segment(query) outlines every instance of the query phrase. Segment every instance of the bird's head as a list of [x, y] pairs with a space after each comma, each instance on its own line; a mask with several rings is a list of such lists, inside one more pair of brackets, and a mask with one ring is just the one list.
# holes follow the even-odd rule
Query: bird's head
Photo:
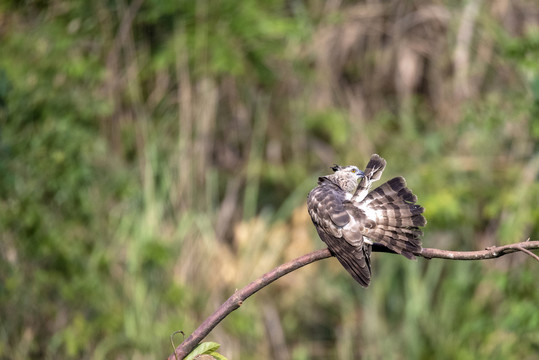
[[340, 175], [344, 175], [348, 177], [353, 174], [357, 180], [364, 177], [365, 173], [356, 166], [352, 165], [344, 166], [340, 166], [335, 164], [331, 169], [337, 174]]

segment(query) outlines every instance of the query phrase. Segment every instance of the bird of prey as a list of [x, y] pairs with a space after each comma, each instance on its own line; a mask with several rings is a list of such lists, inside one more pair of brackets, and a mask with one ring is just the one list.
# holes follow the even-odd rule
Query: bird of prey
[[330, 251], [359, 284], [367, 288], [371, 278], [371, 265], [370, 261], [371, 245], [375, 243], [381, 244], [393, 251], [410, 259], [421, 250], [421, 241], [422, 231], [418, 228], [426, 225], [426, 220], [423, 216], [424, 208], [416, 204], [417, 198], [407, 186], [404, 177], [395, 177], [369, 193], [370, 187], [373, 181], [379, 180], [386, 165], [386, 161], [378, 155], [373, 154], [364, 171], [353, 165], [343, 167], [336, 165], [332, 168], [333, 174], [319, 177], [317, 186], [308, 194], [308, 211], [320, 237], [327, 245]]

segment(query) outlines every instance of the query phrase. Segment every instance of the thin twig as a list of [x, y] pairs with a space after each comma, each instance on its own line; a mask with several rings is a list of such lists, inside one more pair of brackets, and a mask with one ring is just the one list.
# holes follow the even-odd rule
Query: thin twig
[[539, 262], [539, 256], [538, 256], [530, 251], [521, 247], [519, 247], [519, 250], [529, 255]]
[[527, 250], [539, 249], [539, 241], [527, 241], [519, 243], [511, 244], [500, 246], [493, 246], [484, 250], [476, 251], [454, 251], [430, 248], [423, 248], [419, 256], [429, 259], [432, 258], [438, 258], [454, 260], [480, 260], [493, 259], [511, 253]]
[[[175, 360], [175, 357], [182, 359], [190, 353], [209, 333], [212, 329], [230, 313], [240, 307], [247, 298], [279, 278], [289, 273], [313, 262], [331, 257], [330, 251], [326, 248], [309, 253], [279, 266], [249, 284], [242, 289], [237, 291], [210, 316], [185, 340], [175, 349], [175, 353], [170, 355], [168, 360]], [[528, 250], [539, 249], [539, 241], [528, 241], [501, 246], [495, 246], [479, 251], [454, 251], [430, 248], [423, 248], [421, 252], [415, 255], [428, 259], [437, 258], [453, 260], [481, 260], [497, 258], [510, 253], [519, 252], [523, 252], [534, 257], [539, 261], [539, 257]], [[372, 248], [372, 252], [385, 252], [392, 253], [392, 251], [385, 247], [375, 243]]]
[[[182, 343], [184, 339], [185, 341], [185, 334], [182, 330], [178, 330], [176, 331], [170, 335], [170, 339], [173, 350], [177, 349], [174, 343], [174, 339], [173, 339], [176, 334], [180, 333], [184, 336], [183, 337]], [[176, 360], [178, 360], [176, 353], [174, 353], [175, 359]]]

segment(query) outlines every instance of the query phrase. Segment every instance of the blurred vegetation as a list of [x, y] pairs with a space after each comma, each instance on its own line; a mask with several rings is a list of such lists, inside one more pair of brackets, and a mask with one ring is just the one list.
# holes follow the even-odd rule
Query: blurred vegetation
[[[171, 351], [169, 337], [176, 329], [189, 333], [231, 293], [278, 264], [322, 246], [307, 215], [305, 196], [333, 163], [364, 165], [371, 153], [377, 152], [389, 161], [384, 179], [403, 174], [427, 211], [426, 247], [467, 250], [539, 237], [539, 6], [534, 0], [494, 1], [361, 2], [122, 0], [9, 0], [0, 2], [0, 359], [46, 358], [53, 359], [165, 358]], [[483, 262], [417, 261], [375, 253], [373, 283], [367, 290], [360, 288], [333, 259], [316, 263], [289, 275], [255, 295], [217, 327], [206, 340], [221, 343], [219, 351], [231, 359], [411, 359], [533, 359], [539, 352], [538, 265], [523, 253]]]

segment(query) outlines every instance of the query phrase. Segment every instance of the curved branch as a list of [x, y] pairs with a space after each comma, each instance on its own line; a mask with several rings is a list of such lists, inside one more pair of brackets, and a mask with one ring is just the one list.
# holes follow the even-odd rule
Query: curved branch
[[[331, 256], [330, 251], [326, 248], [309, 253], [279, 266], [270, 271], [243, 288], [237, 291], [210, 316], [185, 340], [176, 348], [175, 352], [178, 359], [182, 359], [189, 354], [208, 333], [221, 321], [230, 313], [240, 307], [245, 299], [252, 295], [264, 287], [281, 277], [297, 269], [313, 262], [327, 258]], [[168, 359], [175, 360], [175, 355], [171, 354]]]
[[[168, 360], [182, 359], [186, 356], [208, 335], [210, 331], [230, 313], [240, 307], [247, 298], [279, 278], [289, 273], [313, 262], [327, 258], [332, 256], [328, 249], [317, 250], [281, 265], [270, 271], [243, 288], [237, 291], [210, 316], [185, 340], [175, 349], [175, 353], [169, 356]], [[428, 259], [437, 258], [453, 260], [478, 260], [491, 259], [515, 252], [524, 252], [538, 260], [537, 255], [533, 254], [530, 250], [539, 249], [539, 241], [528, 241], [524, 242], [500, 246], [495, 246], [479, 251], [454, 251], [430, 248], [423, 248], [421, 252], [415, 255]], [[394, 253], [393, 251], [379, 244], [374, 244], [372, 248], [372, 252], [381, 252]]]

